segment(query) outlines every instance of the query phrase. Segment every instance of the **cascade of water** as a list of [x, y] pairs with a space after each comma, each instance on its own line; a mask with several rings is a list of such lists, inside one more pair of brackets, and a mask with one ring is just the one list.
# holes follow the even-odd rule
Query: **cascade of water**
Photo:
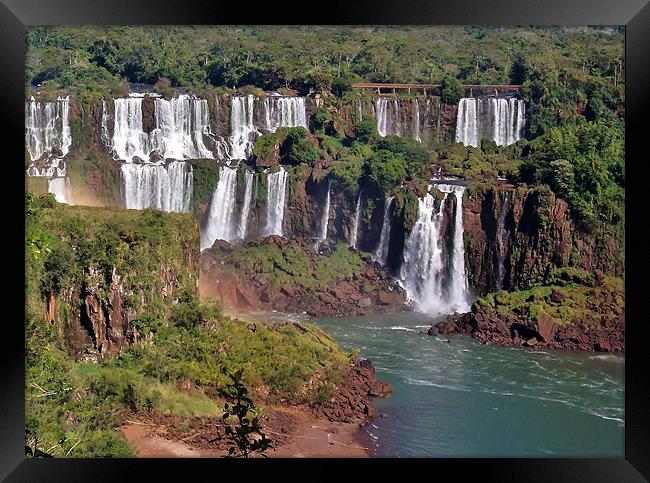
[[142, 112], [142, 97], [130, 97], [128, 98], [114, 99], [114, 129], [112, 143], [112, 148], [115, 158], [131, 163], [136, 156], [143, 160], [148, 160], [149, 156], [149, 136], [143, 131]]
[[456, 127], [455, 139], [456, 143], [460, 142], [467, 146], [479, 147], [477, 110], [477, 99], [473, 98], [462, 98], [459, 102]]
[[31, 160], [35, 161], [50, 153], [55, 149], [61, 152], [55, 157], [59, 159], [66, 156], [72, 143], [69, 121], [69, 97], [63, 98], [59, 97], [56, 101], [40, 103], [36, 101], [33, 96], [25, 105], [26, 147], [30, 155]]
[[153, 208], [165, 211], [173, 211], [178, 212], [189, 211], [193, 181], [193, 176], [190, 165], [181, 161], [172, 161], [166, 169], [164, 165], [126, 163], [121, 164], [121, 171], [124, 182], [124, 193], [125, 205], [127, 209], [140, 209]]
[[254, 139], [260, 134], [257, 130], [254, 124], [254, 104], [255, 98], [252, 94], [247, 96], [236, 96], [232, 98], [231, 111], [231, 135], [230, 142], [231, 146], [230, 159], [245, 159], [250, 155], [253, 145]]
[[525, 121], [525, 102], [520, 99], [516, 101], [517, 110], [515, 126], [515, 138], [512, 140], [515, 142], [523, 138], [524, 137]]
[[387, 263], [389, 248], [391, 224], [392, 220], [392, 215], [390, 210], [394, 200], [394, 196], [392, 196], [385, 200], [383, 219], [379, 242], [374, 255], [375, 260], [384, 265]]
[[108, 125], [109, 116], [108, 111], [106, 100], [102, 100], [102, 108], [101, 131], [101, 139], [105, 146], [110, 149], [111, 147], [111, 140]]
[[273, 235], [284, 236], [283, 223], [286, 200], [286, 196], [288, 173], [281, 167], [279, 171], [267, 174], [267, 218], [265, 230], [265, 235]]
[[460, 100], [458, 108], [456, 130], [456, 142], [461, 142], [467, 146], [479, 147], [481, 137], [487, 137], [491, 139], [499, 146], [505, 146], [515, 143], [523, 137], [524, 131], [524, 101], [520, 99], [491, 97], [493, 98], [464, 98]]
[[462, 202], [465, 186], [442, 184], [437, 184], [436, 186], [442, 193], [453, 193], [456, 199], [456, 203], [454, 217], [453, 248], [451, 255], [451, 274], [448, 286], [448, 291], [446, 305], [447, 311], [463, 313], [469, 311], [470, 307], [468, 300], [468, 285], [465, 267], [464, 235]]
[[393, 118], [394, 120], [392, 124], [393, 125], [394, 135], [401, 136], [401, 119], [402, 119], [400, 111], [400, 105], [398, 100], [394, 98], [393, 103]]
[[236, 236], [233, 224], [235, 203], [235, 193], [237, 181], [237, 169], [224, 166], [220, 169], [219, 181], [213, 195], [205, 228], [201, 235], [201, 250], [211, 247], [218, 238], [229, 242], [233, 240]]
[[163, 158], [180, 159], [213, 159], [212, 152], [204, 145], [203, 136], [209, 134], [209, 114], [207, 101], [203, 99], [192, 98], [186, 94], [167, 100], [160, 98], [155, 98], [155, 115], [156, 127], [152, 132], [150, 138], [150, 146], [152, 151], [157, 150]]
[[308, 130], [305, 102], [305, 97], [274, 96], [267, 96], [262, 103], [265, 125], [265, 129], [271, 132], [275, 132], [280, 127], [294, 127], [301, 126]]
[[412, 103], [413, 109], [413, 129], [412, 127], [413, 134], [413, 138], [419, 142], [421, 142], [420, 131], [420, 115], [419, 104], [418, 100], [414, 98]]
[[68, 177], [55, 177], [47, 180], [48, 186], [48, 192], [54, 194], [56, 200], [61, 203], [72, 204], [71, 199], [71, 187], [70, 182]]
[[402, 120], [399, 101], [396, 99], [391, 99], [384, 97], [379, 97], [376, 101], [375, 115], [377, 124], [377, 129], [380, 136], [384, 137], [388, 135], [392, 135], [401, 136], [401, 118]]
[[357, 201], [356, 206], [354, 223], [351, 231], [350, 238], [349, 246], [355, 249], [357, 245], [358, 233], [358, 229], [360, 224], [361, 212], [361, 203], [362, 191], [360, 188]]
[[357, 109], [357, 117], [356, 121], [359, 122], [363, 120], [363, 108], [362, 101], [361, 99], [357, 99], [356, 103]]
[[[436, 183], [436, 187], [445, 195], [437, 211], [435, 207], [435, 199], [428, 192], [425, 197], [419, 200], [418, 218], [405, 244], [403, 262], [400, 274], [400, 282], [405, 289], [410, 300], [414, 302], [417, 310], [428, 313], [436, 313], [465, 312], [469, 310], [467, 277], [465, 272], [463, 219], [462, 212], [462, 200], [465, 189], [463, 186]], [[452, 248], [448, 254], [451, 263], [446, 263], [442, 257], [441, 225], [444, 219], [444, 212], [450, 192], [454, 195], [456, 203], [454, 216]], [[443, 286], [444, 275], [448, 275], [447, 286]], [[444, 272], [448, 265], [449, 273]]]
[[375, 112], [377, 124], [377, 129], [380, 136], [384, 137], [388, 134], [387, 127], [387, 111], [388, 99], [380, 97], [376, 101], [376, 107]]
[[187, 163], [179, 161], [171, 161], [167, 168], [169, 174], [170, 186], [170, 194], [169, 211], [176, 212], [190, 212], [191, 199], [193, 188], [193, 171], [191, 165]]
[[33, 162], [28, 168], [27, 171], [28, 176], [43, 177], [51, 178], [54, 177], [62, 177], [66, 176], [67, 172], [67, 166], [63, 159], [54, 157], [49, 159], [49, 162], [39, 169]]
[[503, 199], [497, 222], [497, 227], [496, 231], [497, 243], [498, 268], [497, 275], [497, 290], [501, 290], [503, 286], [503, 282], [505, 277], [505, 272], [504, 261], [506, 253], [506, 246], [505, 239], [507, 236], [507, 232], [505, 228], [505, 221], [510, 205], [509, 192], [505, 191], [503, 194]]
[[507, 133], [505, 141], [505, 145], [509, 145], [514, 143], [517, 139], [517, 135], [518, 131], [516, 123], [515, 118], [517, 99], [511, 97], [508, 101], [508, 105], [506, 110], [508, 118], [507, 125]]
[[169, 212], [170, 190], [169, 176], [167, 170], [161, 165], [143, 165], [131, 163], [125, 163], [121, 165], [121, 170], [124, 181], [124, 185], [125, 205], [127, 209], [139, 209], [154, 208]]
[[320, 232], [315, 247], [316, 251], [318, 251], [319, 244], [326, 240], [327, 235], [329, 220], [330, 202], [331, 180], [328, 179], [328, 185], [321, 221]]
[[403, 261], [400, 272], [400, 282], [406, 291], [408, 298], [414, 302], [417, 310], [429, 313], [437, 313], [442, 312], [441, 303], [444, 296], [442, 284], [442, 275], [443, 267], [440, 228], [443, 220], [445, 203], [449, 195], [445, 194], [438, 210], [435, 209], [435, 198], [428, 192], [425, 197], [418, 200], [418, 218], [405, 243]]
[[252, 196], [252, 189], [254, 177], [254, 173], [247, 171], [245, 173], [245, 183], [244, 198], [240, 218], [238, 230], [238, 238], [242, 239], [242, 240], [246, 238], [247, 232], [249, 215]]

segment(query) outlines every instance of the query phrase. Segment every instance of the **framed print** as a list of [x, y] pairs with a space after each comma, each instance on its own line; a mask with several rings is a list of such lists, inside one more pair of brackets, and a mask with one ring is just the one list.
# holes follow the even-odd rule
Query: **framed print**
[[461, 8], [416, 2], [322, 6], [319, 18], [303, 14], [305, 5], [275, 11], [167, 2], [4, 2], [1, 10], [5, 145], [23, 149], [24, 165], [7, 155], [6, 303], [19, 313], [8, 317], [3, 386], [2, 476], [8, 481], [114, 479], [116, 474], [194, 468], [245, 471], [267, 465], [333, 464], [338, 468], [435, 463], [465, 475], [502, 481], [645, 481], [649, 474], [644, 292], [648, 247], [642, 186], [648, 168], [643, 160], [650, 9], [643, 1], [558, 3], [469, 1]]

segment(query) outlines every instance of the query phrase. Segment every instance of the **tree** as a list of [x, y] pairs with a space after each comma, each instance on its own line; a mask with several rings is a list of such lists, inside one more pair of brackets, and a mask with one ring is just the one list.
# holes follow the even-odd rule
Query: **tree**
[[527, 78], [527, 67], [523, 58], [519, 56], [514, 59], [514, 60], [511, 66], [509, 75], [511, 84], [523, 84]]
[[335, 78], [332, 82], [331, 89], [334, 94], [338, 97], [341, 98], [346, 92], [350, 92], [352, 89], [352, 81], [351, 77], [347, 76], [340, 76]]
[[385, 193], [389, 192], [401, 184], [405, 179], [407, 175], [407, 165], [401, 154], [397, 154], [386, 150], [380, 150], [366, 161], [365, 169], [367, 177], [371, 183], [380, 192]]
[[575, 179], [572, 164], [566, 160], [562, 159], [552, 161], [550, 164], [551, 170], [551, 187], [555, 193], [568, 200], [572, 196], [575, 185]]
[[457, 104], [464, 95], [464, 89], [462, 85], [459, 80], [454, 77], [446, 76], [441, 82], [441, 98], [444, 103], [449, 104]]
[[307, 138], [308, 132], [303, 126], [289, 128], [287, 135], [281, 147], [280, 152], [284, 162], [291, 164], [312, 163], [321, 157], [321, 151]]
[[233, 445], [229, 447], [229, 456], [233, 457], [238, 455], [247, 459], [251, 453], [257, 452], [266, 457], [265, 451], [273, 447], [271, 442], [262, 431], [260, 427], [256, 409], [252, 400], [247, 395], [248, 391], [241, 381], [244, 370], [240, 369], [233, 374], [227, 374], [233, 382], [225, 388], [225, 392], [232, 395], [235, 403], [225, 403], [222, 419], [226, 422], [232, 415], [238, 419], [235, 426], [228, 424], [225, 430], [226, 436], [230, 437]]
[[353, 125], [353, 133], [356, 140], [363, 143], [367, 143], [372, 141], [377, 138], [378, 134], [375, 120], [370, 119], [364, 119], [364, 120], [357, 122]]

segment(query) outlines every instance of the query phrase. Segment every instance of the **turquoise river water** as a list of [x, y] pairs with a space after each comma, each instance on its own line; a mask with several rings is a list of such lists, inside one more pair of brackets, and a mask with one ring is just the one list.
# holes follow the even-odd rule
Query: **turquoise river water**
[[314, 323], [329, 333], [344, 350], [360, 349], [360, 357], [373, 360], [379, 378], [393, 386], [393, 396], [387, 399], [375, 398], [373, 404], [378, 414], [387, 412], [387, 419], [376, 417], [365, 428], [367, 443], [377, 456], [488, 457], [622, 457], [624, 449], [624, 358], [615, 355], [506, 348], [483, 345], [464, 335], [430, 337], [426, 333], [431, 318], [421, 314], [411, 313], [357, 317], [308, 317], [304, 315], [267, 314], [259, 319], [304, 321]]

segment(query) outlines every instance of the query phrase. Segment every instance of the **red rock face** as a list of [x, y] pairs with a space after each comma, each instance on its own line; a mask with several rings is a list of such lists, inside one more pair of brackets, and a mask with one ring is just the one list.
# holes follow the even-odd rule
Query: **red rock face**
[[[592, 271], [599, 270], [612, 275], [621, 275], [623, 270], [622, 242], [611, 237], [606, 240], [606, 248], [598, 247], [596, 236], [580, 232], [571, 219], [568, 204], [551, 192], [521, 187], [517, 188], [499, 187], [466, 194], [463, 206], [466, 256], [470, 282], [479, 296], [501, 289], [510, 291], [525, 289], [542, 282], [553, 268], [569, 265]], [[509, 197], [502, 226], [499, 223], [501, 211], [504, 207], [505, 196]], [[502, 265], [502, 280], [498, 280], [499, 264]], [[500, 249], [498, 233], [502, 229], [502, 241]]]
[[374, 417], [376, 413], [370, 402], [370, 397], [388, 397], [392, 392], [392, 386], [377, 379], [372, 361], [363, 360], [352, 366], [343, 367], [343, 373], [328, 404], [314, 405], [313, 410], [316, 415], [332, 421], [343, 422], [358, 422]]
[[[358, 315], [374, 313], [387, 313], [407, 310], [405, 293], [384, 268], [368, 260], [360, 273], [349, 279], [343, 279], [325, 287], [304, 287], [290, 280], [277, 287], [272, 285], [265, 274], [250, 272], [241, 264], [234, 265], [229, 258], [234, 248], [224, 242], [218, 242], [217, 246], [202, 255], [200, 263], [200, 296], [216, 299], [226, 311], [237, 313], [260, 310], [276, 310], [286, 312], [306, 312], [311, 315]], [[279, 237], [267, 237], [263, 243], [273, 243], [279, 246], [290, 246], [304, 251], [315, 262], [323, 257], [314, 254], [309, 242], [304, 240], [291, 242]]]
[[[114, 268], [108, 276], [95, 269], [89, 268], [94, 277], [109, 278], [111, 283], [105, 293], [95, 284], [90, 284], [86, 282], [62, 293], [57, 298], [53, 295], [47, 300], [44, 309], [44, 314], [47, 320], [55, 325], [59, 334], [65, 342], [71, 355], [95, 360], [107, 354], [118, 352], [121, 348], [137, 341], [140, 335], [132, 323], [133, 319], [140, 315], [127, 300], [127, 278], [133, 274], [120, 274]], [[180, 287], [180, 277], [175, 268], [163, 264], [158, 271], [160, 292], [155, 294], [138, 292], [129, 294], [140, 299], [141, 307], [146, 308], [146, 302], [156, 298], [166, 301], [172, 300]], [[198, 273], [196, 247], [183, 247], [182, 260], [175, 261], [188, 268], [190, 281], [195, 280], [195, 287], [198, 292], [198, 279], [191, 273]]]
[[[517, 308], [504, 306], [494, 307], [481, 300], [472, 306], [472, 311], [466, 314], [450, 316], [429, 330], [429, 335], [445, 334], [456, 332], [469, 334], [483, 343], [494, 344], [502, 346], [540, 346], [558, 349], [605, 352], [625, 352], [625, 318], [623, 300], [624, 294], [617, 288], [604, 283], [601, 272], [586, 288], [586, 301], [580, 304], [570, 301], [572, 309], [581, 309], [570, 312], [566, 317], [552, 317], [543, 310], [533, 317]], [[568, 303], [560, 296], [561, 290], [553, 289], [547, 300], [554, 304]]]

